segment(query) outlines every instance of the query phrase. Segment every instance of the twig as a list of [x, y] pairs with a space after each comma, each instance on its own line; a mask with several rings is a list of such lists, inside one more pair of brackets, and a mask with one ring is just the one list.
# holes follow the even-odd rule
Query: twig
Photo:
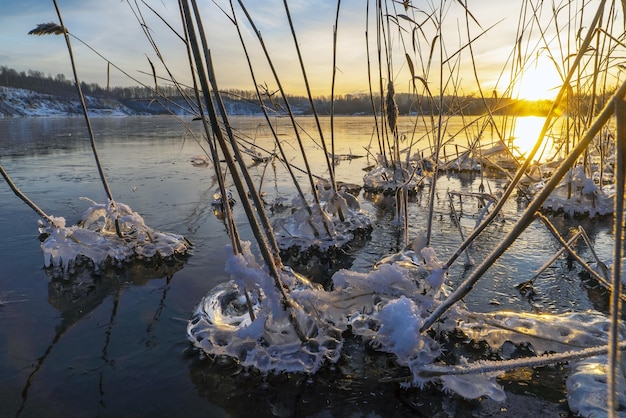
[[21, 192], [1, 165], [0, 166], [0, 173], [4, 178], [9, 186], [17, 197], [18, 197], [23, 201], [38, 214], [44, 218], [50, 225], [54, 225], [54, 218], [49, 216], [25, 195]]

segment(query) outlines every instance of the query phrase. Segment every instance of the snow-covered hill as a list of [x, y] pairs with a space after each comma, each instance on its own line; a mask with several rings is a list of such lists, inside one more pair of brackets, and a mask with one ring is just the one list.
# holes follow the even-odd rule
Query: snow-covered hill
[[[79, 99], [66, 99], [61, 97], [45, 94], [41, 94], [30, 90], [13, 88], [0, 86], [0, 117], [21, 116], [64, 116], [81, 115], [82, 111]], [[91, 115], [122, 116], [136, 114], [136, 112], [118, 102], [117, 100], [86, 97], [87, 106]]]
[[[82, 116], [82, 110], [78, 96], [70, 99], [23, 89], [0, 86], [0, 117], [27, 116]], [[86, 96], [86, 103], [91, 116], [116, 116], [162, 114], [195, 115], [195, 112], [190, 111], [188, 103], [180, 98], [174, 98], [167, 101], [161, 100], [130, 100], [122, 102], [118, 100], [109, 98], [98, 98]], [[258, 104], [245, 100], [235, 100], [228, 97], [223, 97], [225, 107], [229, 115], [245, 115], [250, 116], [262, 114]], [[298, 106], [292, 106], [293, 114], [302, 114], [309, 111]], [[282, 111], [269, 111], [275, 114], [285, 114]]]

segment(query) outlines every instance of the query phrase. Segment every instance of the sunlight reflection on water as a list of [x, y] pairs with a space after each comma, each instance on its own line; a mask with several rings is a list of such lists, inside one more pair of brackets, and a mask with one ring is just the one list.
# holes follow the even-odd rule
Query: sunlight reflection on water
[[[514, 151], [520, 156], [524, 157], [528, 154], [538, 141], [546, 119], [545, 117], [535, 116], [516, 117], [513, 122], [514, 126], [511, 138]], [[553, 139], [554, 132], [559, 132], [554, 128], [548, 130], [546, 135], [543, 139], [540, 147], [532, 160], [543, 162], [553, 159], [553, 152], [555, 144]]]

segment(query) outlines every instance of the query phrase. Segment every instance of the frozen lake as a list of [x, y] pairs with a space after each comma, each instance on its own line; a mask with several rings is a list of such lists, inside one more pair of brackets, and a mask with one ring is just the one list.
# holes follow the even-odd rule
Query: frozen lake
[[[36, 221], [40, 218], [4, 185], [0, 189], [0, 370], [0, 416], [122, 417], [127, 416], [249, 416], [251, 410], [257, 416], [425, 416], [454, 413], [460, 416], [546, 414], [551, 416], [566, 411], [562, 370], [547, 367], [502, 381], [509, 399], [504, 403], [468, 401], [430, 389], [400, 389], [397, 383], [379, 381], [385, 369], [398, 369], [388, 356], [354, 345], [350, 354], [362, 370], [353, 370], [337, 364], [313, 376], [281, 375], [264, 379], [253, 372], [240, 372], [236, 365], [200, 361], [185, 337], [187, 322], [195, 306], [209, 290], [228, 279], [224, 266], [230, 240], [211, 203], [218, 188], [211, 166], [192, 165], [191, 159], [203, 154], [200, 123], [185, 119], [191, 131], [172, 117], [93, 118], [98, 149], [114, 198], [136, 210], [151, 228], [184, 235], [193, 243], [192, 255], [181, 262], [158, 265], [133, 264], [94, 275], [84, 270], [72, 282], [51, 277], [44, 267]], [[106, 197], [97, 172], [83, 118], [0, 118], [0, 162], [21, 191], [51, 216], [64, 216], [71, 225], [89, 205], [78, 198], [87, 197], [102, 204]], [[580, 274], [580, 267], [562, 257], [536, 281], [534, 297], [524, 296], [513, 286], [531, 278], [536, 270], [559, 249], [558, 243], [538, 221], [532, 225], [463, 300], [473, 311], [511, 310], [538, 313], [559, 313], [594, 309], [606, 312], [606, 293], [593, 288]], [[394, 223], [393, 198], [360, 192], [361, 208], [371, 215], [373, 230], [369, 239], [350, 248], [337, 267], [367, 272], [381, 257], [401, 250], [402, 236]], [[338, 162], [336, 179], [362, 186], [363, 168], [375, 163], [365, 150], [372, 141], [373, 120], [367, 117], [339, 117], [335, 119], [336, 153], [364, 156]], [[447, 191], [477, 192], [481, 181], [480, 174], [443, 174], [439, 177], [432, 241], [437, 256], [445, 262], [462, 240], [452, 219]], [[566, 219], [561, 216], [551, 218], [563, 234], [582, 224], [601, 259], [610, 260], [612, 220]], [[515, 200], [506, 204], [503, 218], [492, 225], [470, 249], [472, 258], [479, 262], [499, 241], [525, 207]], [[250, 158], [250, 171], [270, 197], [278, 195], [291, 199], [296, 193], [281, 165], [254, 164]], [[274, 150], [258, 117], [237, 117], [232, 121], [246, 141]], [[410, 236], [424, 230], [428, 207], [428, 186], [411, 201], [409, 218]], [[467, 197], [462, 205], [461, 224], [466, 236], [481, 212], [476, 201]], [[327, 169], [320, 148], [304, 135], [314, 174], [324, 177]], [[278, 117], [274, 123], [287, 151], [296, 154], [296, 146], [287, 121]], [[507, 182], [502, 176], [486, 175], [482, 180], [487, 192], [496, 195]], [[461, 256], [449, 273], [448, 281], [453, 286], [468, 275]], [[240, 203], [233, 207], [244, 239], [252, 239]], [[308, 270], [309, 276], [324, 284], [330, 274], [325, 265]], [[313, 118], [300, 118], [302, 129], [315, 137]], [[582, 244], [579, 252], [587, 261], [592, 257]], [[408, 118], [400, 121], [406, 131], [412, 124]], [[463, 121], [452, 119], [450, 130]], [[304, 167], [295, 157], [293, 164]]]

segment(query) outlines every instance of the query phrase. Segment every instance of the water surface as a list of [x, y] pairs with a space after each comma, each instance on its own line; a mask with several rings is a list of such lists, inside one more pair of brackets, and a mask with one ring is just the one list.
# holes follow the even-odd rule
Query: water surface
[[[124, 118], [97, 118], [92, 121], [102, 162], [115, 199], [129, 205], [154, 229], [185, 235], [194, 245], [190, 258], [165, 265], [131, 265], [94, 275], [87, 268], [71, 281], [55, 279], [44, 269], [37, 228], [38, 216], [5, 186], [0, 187], [0, 300], [0, 411], [7, 416], [121, 417], [126, 416], [248, 416], [251, 410], [258, 416], [365, 416], [371, 412], [379, 416], [424, 416], [452, 411], [469, 416], [497, 414], [557, 413], [564, 410], [562, 371], [555, 369], [538, 370], [509, 381], [507, 404], [463, 400], [439, 393], [436, 388], [401, 390], [397, 383], [381, 383], [379, 378], [402, 375], [403, 371], [388, 357], [348, 342], [346, 352], [350, 359], [327, 367], [315, 376], [261, 376], [225, 361], [202, 360], [189, 347], [185, 333], [187, 319], [204, 294], [228, 278], [224, 271], [228, 240], [224, 225], [211, 206], [217, 183], [211, 166], [195, 166], [189, 161], [206, 150], [198, 123], [186, 119], [187, 127], [171, 117], [132, 117]], [[82, 118], [1, 119], [0, 163], [23, 192], [49, 215], [63, 216], [72, 224], [89, 205], [81, 197], [103, 202], [105, 197]], [[536, 282], [536, 295], [530, 299], [516, 291], [514, 285], [530, 278], [559, 246], [541, 224], [532, 224], [464, 300], [473, 311], [505, 309], [555, 313], [603, 307], [605, 295], [584, 283], [577, 267], [562, 258]], [[361, 207], [371, 215], [374, 228], [369, 239], [349, 249], [341, 266], [367, 272], [379, 258], [403, 248], [402, 237], [395, 224], [392, 198], [360, 192]], [[440, 259], [445, 262], [462, 240], [451, 216], [447, 190], [477, 192], [481, 183], [494, 195], [507, 183], [501, 176], [445, 173], [439, 178], [432, 243]], [[362, 185], [363, 168], [374, 163], [366, 148], [372, 143], [373, 121], [367, 117], [335, 118], [336, 153], [364, 156], [336, 165], [337, 179]], [[506, 205], [504, 214], [470, 250], [471, 258], [480, 263], [509, 229], [524, 208], [524, 203], [513, 201]], [[250, 158], [250, 173], [263, 183], [268, 199], [278, 195], [291, 199], [297, 194], [281, 164], [253, 164]], [[608, 259], [611, 253], [611, 224], [607, 221], [557, 218], [552, 219], [563, 233], [582, 222], [601, 257]], [[312, 117], [299, 120], [310, 166], [316, 174], [325, 178], [327, 170], [321, 150], [306, 134], [317, 137]], [[267, 128], [259, 128], [260, 119], [239, 117], [233, 122], [242, 138], [273, 152]], [[428, 202], [428, 187], [412, 199], [409, 220], [411, 237], [425, 228]], [[474, 198], [455, 202], [465, 236], [473, 227], [481, 209]], [[287, 152], [296, 156], [295, 134], [285, 119], [277, 118], [273, 122]], [[470, 271], [462, 256], [450, 271], [449, 284], [458, 284]], [[251, 239], [240, 203], [233, 207], [244, 239]], [[327, 265], [311, 270], [316, 279], [328, 279]], [[307, 177], [298, 171], [297, 177], [308, 191]], [[400, 122], [408, 132], [413, 123], [405, 118]], [[300, 157], [293, 157], [292, 164], [305, 167]], [[589, 259], [589, 252], [580, 245], [582, 257]], [[427, 148], [426, 140], [417, 147]]]

